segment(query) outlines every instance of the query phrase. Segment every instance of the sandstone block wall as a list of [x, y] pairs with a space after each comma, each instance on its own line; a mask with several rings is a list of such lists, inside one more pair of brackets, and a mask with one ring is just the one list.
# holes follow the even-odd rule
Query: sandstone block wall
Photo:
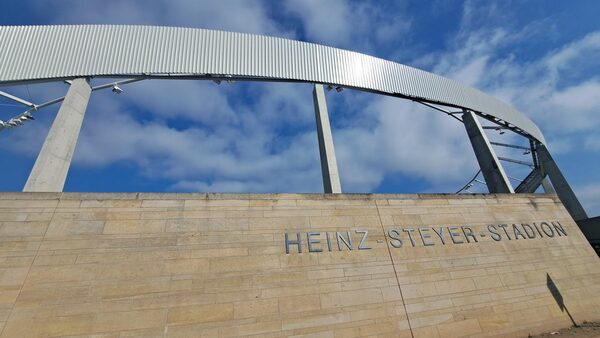
[[555, 195], [331, 195], [268, 194], [262, 195], [166, 194], [0, 193], [0, 337], [56, 337], [60, 336], [133, 337], [221, 337], [244, 336], [271, 337], [355, 337], [372, 336], [407, 337], [520, 336], [556, 329], [586, 320], [600, 320], [600, 261]]

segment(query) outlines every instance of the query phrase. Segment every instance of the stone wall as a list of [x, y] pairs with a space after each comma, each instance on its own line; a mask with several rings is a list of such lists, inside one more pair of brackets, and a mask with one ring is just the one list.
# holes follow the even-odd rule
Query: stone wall
[[519, 336], [552, 330], [586, 320], [600, 320], [600, 261], [558, 199], [549, 195], [314, 195], [282, 194], [252, 195], [172, 194], [0, 193], [0, 325], [2, 337], [52, 337], [57, 336], [224, 337], [244, 335], [256, 336], [339, 337], [379, 336], [400, 337]]

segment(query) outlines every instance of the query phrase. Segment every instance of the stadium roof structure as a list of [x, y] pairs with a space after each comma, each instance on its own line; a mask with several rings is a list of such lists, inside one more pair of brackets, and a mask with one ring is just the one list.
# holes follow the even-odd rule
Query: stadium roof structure
[[[0, 95], [30, 107], [24, 113], [6, 122], [1, 121], [0, 128], [13, 128], [30, 119], [32, 113], [48, 105], [64, 101], [23, 191], [62, 191], [81, 124], [73, 115], [80, 114], [82, 121], [91, 91], [106, 88], [119, 91], [122, 84], [145, 79], [179, 79], [296, 82], [315, 83], [314, 97], [325, 192], [341, 192], [323, 87], [348, 88], [416, 101], [451, 115], [464, 123], [489, 191], [495, 193], [534, 192], [542, 184], [546, 191], [555, 191], [576, 220], [588, 217], [547, 150], [545, 138], [539, 128], [524, 114], [496, 98], [447, 78], [401, 64], [355, 52], [299, 41], [258, 35], [191, 28], [111, 25], [67, 25], [63, 26], [0, 26], [0, 87], [51, 81], [70, 81], [71, 88], [65, 97], [37, 105], [2, 91]], [[491, 122], [495, 127], [509, 130], [529, 139], [533, 170], [516, 188], [512, 187], [489, 141], [477, 116]], [[89, 84], [89, 78], [121, 78], [125, 80], [92, 88]], [[55, 127], [59, 122], [62, 127], [59, 135]]]

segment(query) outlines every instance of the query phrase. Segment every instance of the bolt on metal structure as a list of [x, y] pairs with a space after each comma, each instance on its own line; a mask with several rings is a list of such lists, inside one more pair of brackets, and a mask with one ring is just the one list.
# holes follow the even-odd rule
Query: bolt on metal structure
[[[61, 191], [77, 137], [91, 88], [84, 79], [97, 78], [128, 78], [123, 82], [151, 79], [234, 81], [302, 82], [316, 84], [313, 94], [325, 191], [329, 193], [341, 192], [333, 143], [322, 84], [340, 91], [348, 88], [415, 101], [441, 111], [464, 123], [487, 186], [490, 192], [507, 193], [533, 192], [542, 184], [547, 192], [553, 189], [576, 221], [588, 217], [547, 149], [545, 138], [535, 123], [519, 111], [493, 97], [449, 79], [405, 65], [358, 53], [299, 41], [256, 35], [187, 28], [143, 26], [99, 25], [75, 25], [71, 26], [0, 26], [0, 87], [32, 83], [56, 81], [70, 81], [74, 93], [38, 106], [1, 91], [0, 95], [30, 107], [25, 113], [0, 125], [0, 130], [19, 126], [41, 107], [64, 101], [25, 188], [29, 191]], [[490, 129], [513, 132], [528, 139], [533, 163], [519, 161], [532, 166], [532, 172], [514, 189], [499, 161], [512, 159], [497, 156], [483, 130]], [[122, 90], [118, 83], [105, 85], [117, 93]], [[57, 137], [64, 125], [69, 127], [65, 137]], [[479, 118], [489, 121], [493, 126], [481, 126]]]

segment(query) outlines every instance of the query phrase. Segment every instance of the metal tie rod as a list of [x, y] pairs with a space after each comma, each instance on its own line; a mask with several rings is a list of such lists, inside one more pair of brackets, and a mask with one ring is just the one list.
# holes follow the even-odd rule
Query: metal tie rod
[[475, 175], [474, 175], [472, 179], [467, 182], [462, 188], [458, 190], [455, 194], [458, 194], [463, 191], [467, 191], [467, 189], [473, 186], [472, 182], [476, 180], [478, 176], [481, 172], [481, 169], [479, 169]]
[[530, 148], [522, 146], [509, 144], [496, 142], [489, 142], [493, 145], [496, 145], [506, 147], [525, 150], [530, 150]]
[[523, 182], [524, 180], [509, 176], [507, 176], [508, 178], [519, 182]]
[[[11, 99], [28, 106], [31, 108], [20, 114], [10, 119], [9, 122], [22, 117], [25, 116], [29, 117], [31, 120], [31, 113], [38, 111], [38, 110], [54, 104], [59, 103], [65, 100], [66, 96], [60, 97], [43, 103], [38, 105], [29, 102], [18, 98], [11, 95], [7, 93], [0, 91], [0, 96], [2, 96]], [[143, 80], [143, 78], [134, 78], [105, 84], [97, 86], [91, 88], [91, 91], [95, 91], [104, 89], [109, 88], [118, 88], [118, 92], [123, 91], [117, 86], [120, 85], [127, 84]], [[10, 128], [17, 125], [8, 126], [4, 125], [0, 125], [0, 131], [6, 128]]]
[[530, 163], [523, 161], [517, 160], [499, 156], [498, 159], [503, 161], [510, 162], [527, 166], [531, 168], [534, 168], [534, 165], [531, 163]]
[[486, 129], [492, 129], [497, 130], [502, 129], [506, 129], [510, 130], [511, 128], [504, 126], [484, 126], [481, 128]]
[[[0, 95], [5, 97], [16, 101], [32, 108], [26, 112], [32, 112], [51, 105], [61, 102], [65, 99], [65, 96], [54, 99], [43, 103], [38, 105], [29, 102], [18, 98], [11, 95], [7, 93], [0, 91]], [[109, 83], [97, 86], [91, 88], [92, 91], [102, 90], [103, 89], [113, 87], [116, 85], [121, 85], [136, 82], [143, 80], [144, 79], [129, 79], [121, 81]]]
[[461, 122], [463, 122], [461, 119], [455, 116], [457, 114], [462, 114], [463, 112], [464, 111], [454, 112], [443, 109], [435, 105], [425, 102], [416, 100], [415, 102], [419, 103], [426, 106], [442, 112]]
[[1, 91], [0, 92], [0, 96], [1, 96], [19, 103], [32, 108], [35, 106], [34, 104], [30, 102], [12, 95], [8, 93]]
[[[43, 103], [38, 105], [33, 104], [26, 101], [22, 102], [22, 103], [27, 105], [35, 109], [28, 110], [28, 112], [32, 112], [51, 105], [61, 102], [66, 98], [63, 96]], [[140, 81], [144, 79], [127, 79], [129, 80], [124, 80], [116, 82], [109, 83], [97, 86], [91, 88], [92, 91], [96, 91], [120, 85], [127, 84]], [[0, 96], [4, 96], [8, 98], [13, 95], [11, 95], [0, 91]]]

